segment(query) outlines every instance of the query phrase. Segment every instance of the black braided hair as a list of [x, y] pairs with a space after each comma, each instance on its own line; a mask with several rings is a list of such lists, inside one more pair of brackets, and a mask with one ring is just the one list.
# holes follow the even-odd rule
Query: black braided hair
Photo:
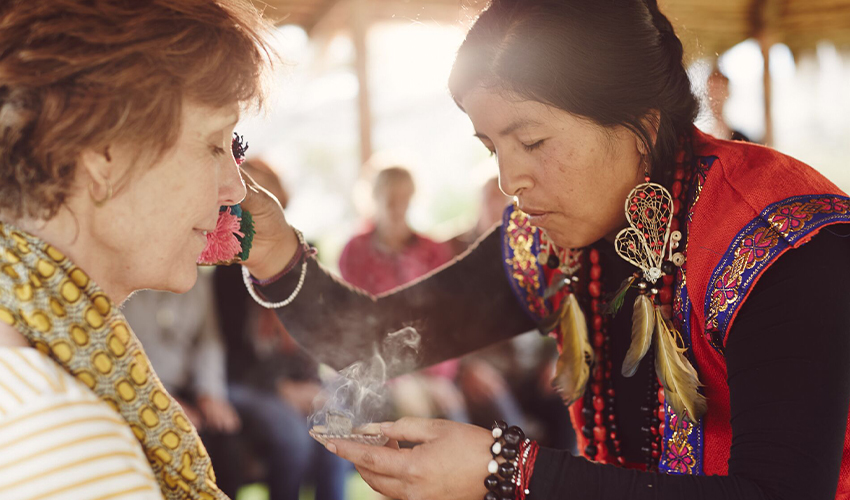
[[[661, 117], [664, 125], [674, 130], [668, 133], [659, 134], [655, 149], [660, 152], [653, 159], [657, 161], [661, 158], [669, 158], [668, 154], [673, 154], [679, 145], [678, 141], [687, 126], [693, 123], [699, 111], [699, 104], [693, 94], [691, 84], [684, 62], [684, 47], [673, 26], [669, 18], [660, 11], [657, 0], [641, 0], [644, 1], [659, 35], [659, 42], [666, 52], [669, 58], [669, 71], [668, 82], [665, 88], [668, 100], [672, 104]], [[686, 143], [690, 148], [690, 141]]]

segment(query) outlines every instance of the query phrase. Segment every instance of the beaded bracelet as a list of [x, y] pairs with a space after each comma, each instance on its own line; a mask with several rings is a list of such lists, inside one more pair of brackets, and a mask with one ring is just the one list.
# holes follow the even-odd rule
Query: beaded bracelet
[[[490, 474], [485, 480], [484, 484], [488, 491], [483, 500], [511, 500], [517, 498], [523, 499], [528, 493], [527, 484], [523, 484], [523, 476], [522, 471], [525, 461], [521, 461], [521, 456], [531, 441], [525, 438], [523, 431], [517, 426], [508, 427], [504, 421], [497, 421], [492, 427], [492, 435], [494, 439], [494, 443], [491, 447], [490, 451], [493, 458], [488, 464], [488, 470]], [[500, 463], [496, 460], [500, 457], [505, 458], [504, 462]]]
[[530, 494], [529, 487], [531, 478], [539, 447], [537, 442], [526, 439], [520, 449], [519, 464], [517, 468], [517, 476], [515, 477], [516, 491], [516, 500], [525, 500], [526, 496]]
[[249, 293], [258, 304], [268, 309], [272, 309], [284, 307], [290, 304], [299, 293], [304, 284], [307, 267], [307, 259], [303, 256], [310, 254], [303, 249], [309, 248], [300, 230], [294, 229], [299, 242], [299, 249], [284, 270], [284, 272], [280, 273], [271, 279], [261, 282], [267, 284], [275, 281], [288, 272], [294, 267], [294, 263], [298, 260], [302, 261], [300, 277], [295, 289], [287, 299], [279, 302], [269, 302], [260, 297], [254, 288], [254, 282], [247, 267], [242, 267], [243, 280]]

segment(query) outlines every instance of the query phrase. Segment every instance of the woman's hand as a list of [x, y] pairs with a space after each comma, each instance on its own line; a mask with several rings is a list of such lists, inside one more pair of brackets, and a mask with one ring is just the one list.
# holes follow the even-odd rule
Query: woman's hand
[[243, 263], [255, 278], [266, 279], [275, 275], [284, 269], [295, 253], [299, 243], [293, 230], [286, 221], [284, 212], [278, 200], [270, 193], [254, 181], [248, 174], [243, 171], [242, 176], [246, 183], [247, 195], [240, 205], [251, 213], [254, 223], [255, 233], [249, 259]]
[[227, 400], [215, 397], [207, 396], [202, 396], [198, 398], [198, 407], [204, 419], [205, 427], [218, 432], [229, 434], [237, 432], [241, 426], [241, 421], [236, 411]]
[[[369, 446], [342, 440], [331, 440], [328, 449], [355, 464], [363, 479], [375, 490], [391, 498], [405, 500], [481, 500], [487, 492], [483, 480], [488, 476], [487, 467], [491, 457], [489, 449], [493, 442], [491, 432], [479, 427], [450, 421], [405, 417], [382, 428], [383, 433], [391, 439], [387, 447]], [[417, 444], [413, 449], [398, 449], [398, 440]]]

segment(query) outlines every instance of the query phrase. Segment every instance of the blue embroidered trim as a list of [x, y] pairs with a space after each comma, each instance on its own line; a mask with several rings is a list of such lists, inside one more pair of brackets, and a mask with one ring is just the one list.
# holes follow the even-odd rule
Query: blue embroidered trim
[[[688, 475], [704, 475], [703, 463], [704, 445], [704, 427], [702, 418], [695, 426], [686, 422], [678, 429], [679, 423], [670, 406], [665, 403], [665, 431], [662, 441], [662, 453], [659, 463], [659, 470], [667, 474]], [[684, 267], [678, 271], [676, 293], [674, 300], [674, 319], [677, 329], [681, 333], [687, 356], [699, 374], [699, 367], [693, 354], [691, 324], [692, 306], [687, 288], [686, 274], [687, 262]], [[709, 171], [718, 157], [696, 157], [694, 178], [691, 182], [688, 195], [687, 229], [689, 233], [694, 211]]]
[[[543, 295], [546, 285], [546, 278], [542, 268], [537, 259], [540, 244], [539, 231], [522, 220], [525, 215], [513, 206], [508, 206], [503, 213], [503, 218], [501, 227], [503, 266], [512, 291], [526, 312], [535, 322], [539, 323], [551, 312], [551, 302], [543, 299]], [[530, 246], [528, 240], [531, 239]]]
[[784, 251], [826, 225], [850, 221], [850, 197], [836, 195], [806, 195], [788, 198], [772, 204], [766, 208], [740, 231], [715, 268], [707, 287], [704, 307], [705, 315], [705, 334], [710, 345], [718, 352], [722, 354], [730, 323], [750, 289], [761, 274]]

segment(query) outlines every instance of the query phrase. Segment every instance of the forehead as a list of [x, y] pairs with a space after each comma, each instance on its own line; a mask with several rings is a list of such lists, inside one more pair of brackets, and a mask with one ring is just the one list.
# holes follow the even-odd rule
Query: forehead
[[550, 105], [521, 97], [515, 94], [493, 89], [479, 87], [465, 96], [461, 102], [475, 129], [475, 136], [493, 141], [502, 136], [509, 137], [515, 132], [527, 131], [535, 135], [569, 136], [575, 143], [590, 140], [599, 140], [601, 135], [606, 137], [614, 130], [619, 131], [624, 127], [616, 126], [607, 128], [589, 119]]
[[531, 126], [550, 125], [562, 122], [570, 117], [569, 113], [555, 107], [536, 101], [524, 98], [516, 94], [498, 89], [478, 87], [469, 92], [461, 101], [461, 105], [472, 121], [476, 129], [476, 133], [493, 138], [499, 134]]
[[210, 107], [190, 100], [183, 102], [182, 116], [184, 133], [197, 134], [213, 133], [229, 127], [233, 125], [238, 121], [240, 108], [236, 103], [219, 108]]
[[519, 115], [526, 116], [535, 116], [549, 114], [551, 107], [539, 102], [524, 98], [515, 93], [493, 88], [476, 87], [463, 97], [461, 104], [466, 112], [493, 119], [509, 119]]

